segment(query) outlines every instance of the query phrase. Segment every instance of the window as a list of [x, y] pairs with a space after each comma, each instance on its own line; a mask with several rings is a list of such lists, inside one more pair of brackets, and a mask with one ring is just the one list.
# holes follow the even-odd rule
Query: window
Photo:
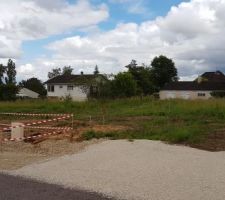
[[207, 95], [204, 93], [198, 93], [198, 97], [205, 97]]
[[54, 92], [54, 85], [48, 85], [48, 92]]
[[72, 85], [68, 85], [67, 88], [68, 91], [73, 90], [73, 86]]
[[61, 89], [64, 87], [61, 85], [58, 87]]

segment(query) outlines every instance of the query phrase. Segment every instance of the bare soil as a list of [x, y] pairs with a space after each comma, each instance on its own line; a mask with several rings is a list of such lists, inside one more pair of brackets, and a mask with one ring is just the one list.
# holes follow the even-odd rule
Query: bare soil
[[[0, 142], [0, 170], [10, 170], [17, 169], [26, 165], [34, 163], [41, 162], [57, 157], [65, 155], [72, 154], [79, 152], [83, 150], [88, 146], [105, 140], [82, 141], [82, 134], [88, 131], [105, 132], [112, 132], [128, 130], [132, 129], [137, 122], [141, 120], [151, 120], [153, 117], [133, 117], [121, 118], [113, 119], [112, 123], [103, 125], [97, 124], [94, 122], [77, 121], [79, 120], [74, 121], [74, 126], [75, 128], [73, 132], [69, 132], [62, 134], [47, 137], [35, 144], [29, 143], [33, 141], [23, 142]], [[198, 143], [194, 144], [183, 144], [185, 145], [200, 149], [211, 151], [225, 151], [225, 129], [221, 129], [210, 134], [206, 136], [204, 140]], [[32, 130], [27, 129], [25, 134], [29, 135], [40, 134], [49, 132], [49, 130], [32, 129]], [[55, 122], [49, 123], [42, 126], [50, 126], [54, 127], [63, 126], [67, 126], [72, 125], [65, 121]], [[10, 124], [10, 120], [5, 119], [1, 119], [0, 122], [0, 130], [8, 126], [1, 125], [2, 124]], [[21, 121], [25, 123], [38, 120], [33, 120], [21, 119]], [[3, 136], [5, 137], [7, 134], [0, 132], [0, 141]]]
[[221, 151], [225, 151], [225, 129], [223, 129], [213, 132], [205, 137], [205, 139], [199, 143], [193, 144], [188, 145], [195, 148], [196, 148], [205, 150], [215, 152]]
[[29, 143], [21, 142], [13, 142], [1, 143], [0, 146], [0, 170], [11, 170], [20, 168], [29, 164], [46, 161], [47, 160], [66, 155], [77, 153], [84, 150], [87, 146], [104, 141], [105, 140], [97, 140], [78, 142], [71, 142], [67, 140], [69, 139], [62, 139], [52, 138], [35, 145]]
[[[73, 154], [79, 152], [83, 150], [88, 146], [105, 140], [82, 141], [82, 137], [81, 137], [84, 132], [92, 130], [100, 132], [114, 131], [118, 131], [123, 130], [129, 128], [124, 126], [114, 125], [101, 125], [93, 123], [88, 123], [81, 121], [74, 121], [75, 130], [53, 136], [50, 136], [36, 140], [26, 140], [22, 142], [0, 142], [0, 170], [10, 170], [17, 169], [24, 166], [34, 163], [41, 162], [54, 158], [65, 155]], [[29, 129], [29, 127], [25, 129], [25, 136], [34, 135], [48, 133], [52, 130], [38, 129]], [[60, 121], [58, 122], [52, 122], [45, 125], [42, 126], [55, 127], [72, 125], [65, 121]], [[1, 124], [10, 124], [10, 120], [0, 120], [0, 129], [8, 127]], [[10, 138], [10, 134], [0, 132], [0, 138]], [[22, 119], [24, 120], [16, 120], [25, 123], [29, 123], [38, 120], [31, 120], [31, 121]]]

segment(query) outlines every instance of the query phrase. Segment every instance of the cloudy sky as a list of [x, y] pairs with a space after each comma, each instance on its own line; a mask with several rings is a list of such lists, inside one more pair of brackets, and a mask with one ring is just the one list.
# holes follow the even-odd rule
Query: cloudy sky
[[80, 73], [81, 70], [87, 73], [92, 73], [96, 64], [98, 65], [101, 72], [109, 74], [124, 70], [124, 66], [134, 59], [140, 63], [150, 64], [153, 57], [162, 54], [174, 59], [180, 75], [183, 80], [190, 79], [206, 71], [211, 71], [220, 70], [225, 72], [225, 0], [188, 0], [184, 1], [180, 0], [6, 0], [1, 0], [0, 5], [0, 62], [4, 63], [8, 58], [12, 58], [16, 61], [18, 76], [18, 80], [29, 78], [34, 76], [46, 81], [48, 71], [55, 67], [70, 65], [74, 67], [74, 73]]

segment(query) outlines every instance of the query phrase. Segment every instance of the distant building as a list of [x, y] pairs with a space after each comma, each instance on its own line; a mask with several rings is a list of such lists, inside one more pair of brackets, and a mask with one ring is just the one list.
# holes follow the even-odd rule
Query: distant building
[[39, 98], [39, 94], [29, 89], [25, 88], [19, 88], [19, 93], [18, 91], [17, 97], [22, 98], [30, 98], [35, 99]]
[[193, 81], [188, 81], [172, 82], [168, 84], [165, 85], [160, 92], [160, 99], [173, 99], [177, 98], [184, 99], [208, 99], [212, 97], [210, 92], [217, 91], [225, 91], [225, 76], [222, 72], [218, 71], [214, 72], [206, 72]]
[[81, 74], [79, 75], [60, 75], [48, 80], [48, 81], [44, 83], [47, 84], [47, 92], [48, 90], [47, 96], [51, 98], [64, 98], [68, 96], [72, 98], [72, 100], [77, 101], [83, 101], [87, 100], [91, 90], [93, 91], [97, 91], [98, 89], [98, 85], [99, 83], [103, 83], [107, 81], [106, 77], [100, 74], [95, 75], [91, 74], [87, 75]]

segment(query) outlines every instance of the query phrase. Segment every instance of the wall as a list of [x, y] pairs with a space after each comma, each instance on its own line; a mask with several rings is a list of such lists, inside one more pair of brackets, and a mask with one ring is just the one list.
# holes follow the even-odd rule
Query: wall
[[[160, 99], [164, 100], [165, 99], [174, 99], [178, 98], [183, 99], [192, 99], [190, 100], [199, 99], [207, 99], [211, 98], [211, 91], [179, 91], [173, 90], [175, 91], [170, 91], [162, 90], [164, 91], [160, 91]], [[203, 93], [206, 95], [204, 96], [198, 96], [198, 93]]]
[[[87, 95], [79, 86], [75, 86], [74, 85], [73, 90], [67, 90], [67, 85], [54, 85], [54, 92], [49, 92], [48, 90], [48, 97], [59, 97], [59, 98], [68, 96], [70, 95], [73, 100], [76, 101], [83, 101], [87, 100]], [[63, 88], [60, 88], [61, 87]]]

